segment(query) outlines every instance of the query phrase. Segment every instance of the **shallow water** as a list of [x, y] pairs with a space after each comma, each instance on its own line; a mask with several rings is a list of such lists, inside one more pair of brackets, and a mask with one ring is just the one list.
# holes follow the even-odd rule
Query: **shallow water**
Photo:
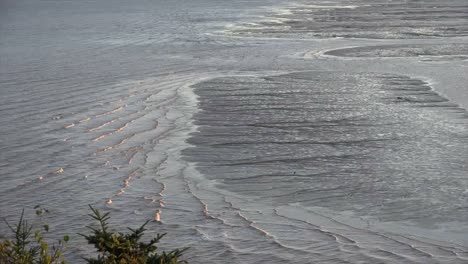
[[[244, 1], [60, 1], [8, 0], [0, 2], [0, 194], [0, 215], [13, 221], [25, 207], [29, 217], [51, 224], [51, 238], [66, 233], [72, 234], [70, 258], [77, 262], [91, 251], [75, 233], [83, 233], [90, 222], [88, 204], [111, 212], [116, 226], [136, 225], [147, 219], [162, 219], [149, 224], [149, 234], [169, 232], [164, 241], [167, 248], [191, 246], [186, 258], [194, 263], [468, 263], [468, 176], [467, 51], [468, 7], [463, 0], [439, 1]], [[41, 219], [34, 218], [32, 208], [38, 203], [51, 211]], [[6, 226], [0, 224], [1, 235], [5, 234]]]

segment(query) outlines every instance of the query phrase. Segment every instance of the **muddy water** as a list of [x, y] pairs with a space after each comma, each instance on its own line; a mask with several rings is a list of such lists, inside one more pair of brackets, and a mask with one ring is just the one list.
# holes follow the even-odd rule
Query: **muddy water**
[[[89, 256], [91, 250], [75, 232], [86, 232], [84, 226], [90, 223], [88, 204], [111, 212], [116, 227], [133, 226], [147, 219], [160, 220], [149, 223], [149, 233], [168, 232], [165, 242], [167, 248], [190, 246], [187, 257], [193, 263], [464, 263], [468, 260], [467, 221], [468, 186], [467, 73], [467, 5], [462, 1], [300, 1], [283, 3], [279, 1], [116, 1], [21, 1], [3, 1], [0, 5], [0, 150], [1, 183], [0, 216], [13, 220], [25, 207], [29, 218], [51, 224], [51, 238], [66, 233], [72, 234], [70, 258], [79, 263], [79, 256]], [[42, 219], [34, 218], [32, 207], [39, 204], [50, 210]]]

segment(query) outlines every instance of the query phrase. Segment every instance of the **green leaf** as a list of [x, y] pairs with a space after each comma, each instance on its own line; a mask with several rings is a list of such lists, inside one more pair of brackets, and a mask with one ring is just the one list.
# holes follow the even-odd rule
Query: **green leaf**
[[46, 232], [49, 232], [49, 225], [48, 224], [44, 224], [43, 227]]
[[70, 238], [69, 237], [68, 235], [65, 235], [63, 238], [64, 241], [67, 242], [68, 242]]
[[47, 251], [48, 247], [49, 247], [47, 243], [41, 243], [40, 245], [42, 250], [45, 251]]

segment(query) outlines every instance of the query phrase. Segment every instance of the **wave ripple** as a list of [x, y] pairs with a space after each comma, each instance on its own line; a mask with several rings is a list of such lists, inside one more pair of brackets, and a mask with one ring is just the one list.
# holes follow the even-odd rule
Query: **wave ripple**
[[[253, 203], [275, 208], [295, 204], [305, 208], [326, 208], [335, 212], [341, 212], [366, 222], [369, 227], [383, 223], [404, 222], [409, 226], [421, 226], [428, 229], [435, 229], [456, 219], [465, 219], [468, 215], [467, 210], [460, 210], [468, 199], [459, 186], [468, 186], [466, 160], [468, 155], [467, 112], [432, 91], [427, 83], [409, 77], [389, 74], [318, 72], [300, 72], [283, 75], [258, 77], [250, 76], [217, 78], [197, 84], [194, 88], [199, 98], [201, 111], [195, 115], [195, 123], [200, 127], [188, 141], [195, 147], [183, 151], [187, 159], [196, 162], [198, 170], [220, 189], [251, 199]], [[369, 244], [361, 245], [352, 242], [364, 234], [348, 236], [344, 230], [325, 231], [320, 228], [323, 236], [332, 238], [333, 244], [315, 245], [321, 253], [326, 252], [322, 247], [336, 248], [338, 242], [341, 253], [357, 254], [364, 252], [367, 262], [385, 259], [384, 263], [442, 263], [450, 258], [449, 263], [462, 263], [457, 254], [448, 254], [449, 250], [419, 250], [406, 243], [399, 243], [385, 236], [380, 247]], [[273, 237], [281, 244], [282, 238], [288, 242], [282, 246], [299, 247], [312, 243], [313, 236], [294, 242], [287, 239], [294, 228], [278, 229], [284, 222], [271, 223], [263, 216], [261, 225], [250, 223]], [[445, 226], [447, 233], [456, 233], [461, 226]], [[293, 214], [289, 221], [308, 220]], [[316, 252], [307, 247], [306, 252]], [[374, 238], [365, 241], [379, 241]]]

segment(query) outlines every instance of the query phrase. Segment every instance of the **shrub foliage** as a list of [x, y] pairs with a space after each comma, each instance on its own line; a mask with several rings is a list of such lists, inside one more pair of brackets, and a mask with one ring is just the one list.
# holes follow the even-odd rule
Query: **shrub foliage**
[[[108, 223], [110, 218], [109, 213], [102, 214], [96, 209], [90, 206], [92, 213], [90, 216], [96, 220], [100, 225], [96, 228], [88, 226], [91, 231], [91, 235], [82, 235], [88, 242], [96, 248], [98, 254], [96, 258], [84, 258], [90, 264], [184, 264], [188, 262], [179, 259], [187, 248], [158, 253], [156, 244], [166, 235], [161, 233], [146, 243], [141, 241], [148, 221], [136, 229], [129, 228], [129, 233], [114, 232], [110, 230]], [[49, 226], [45, 225], [40, 229], [33, 231], [33, 226], [28, 223], [24, 218], [24, 209], [17, 225], [12, 226], [5, 220], [6, 224], [14, 234], [14, 239], [8, 240], [0, 241], [0, 263], [5, 264], [65, 264], [66, 262], [63, 256], [63, 252], [66, 248], [66, 244], [69, 240], [69, 236], [64, 236], [63, 239], [58, 240], [58, 244], [50, 245], [44, 238], [42, 234], [42, 229], [49, 232]], [[39, 208], [35, 213], [41, 216], [45, 209]]]
[[[5, 220], [5, 222], [9, 228], [14, 234], [14, 239], [2, 241], [0, 243], [0, 263], [7, 264], [59, 264], [66, 263], [62, 255], [66, 242], [68, 242], [69, 237], [64, 235], [63, 240], [58, 240], [58, 244], [51, 245], [47, 242], [45, 240], [41, 229], [36, 229], [33, 234], [33, 226], [29, 224], [27, 220], [24, 220], [24, 210], [23, 210], [17, 225], [13, 227]], [[35, 213], [40, 216], [43, 212], [43, 209], [38, 209]], [[47, 233], [49, 230], [49, 226], [44, 224], [43, 229]]]
[[136, 229], [127, 228], [132, 232], [126, 234], [119, 232], [109, 232], [108, 221], [110, 217], [108, 213], [101, 214], [98, 210], [90, 206], [93, 213], [89, 215], [99, 222], [99, 228], [87, 227], [92, 231], [92, 235], [83, 235], [87, 241], [95, 247], [99, 253], [98, 258], [92, 258], [85, 259], [91, 264], [137, 264], [141, 263], [154, 264], [177, 264], [188, 263], [179, 259], [186, 249], [177, 249], [167, 253], [163, 251], [161, 254], [158, 254], [156, 245], [165, 234], [158, 235], [147, 243], [140, 241], [145, 231], [145, 227], [149, 221], [145, 222], [143, 225]]

